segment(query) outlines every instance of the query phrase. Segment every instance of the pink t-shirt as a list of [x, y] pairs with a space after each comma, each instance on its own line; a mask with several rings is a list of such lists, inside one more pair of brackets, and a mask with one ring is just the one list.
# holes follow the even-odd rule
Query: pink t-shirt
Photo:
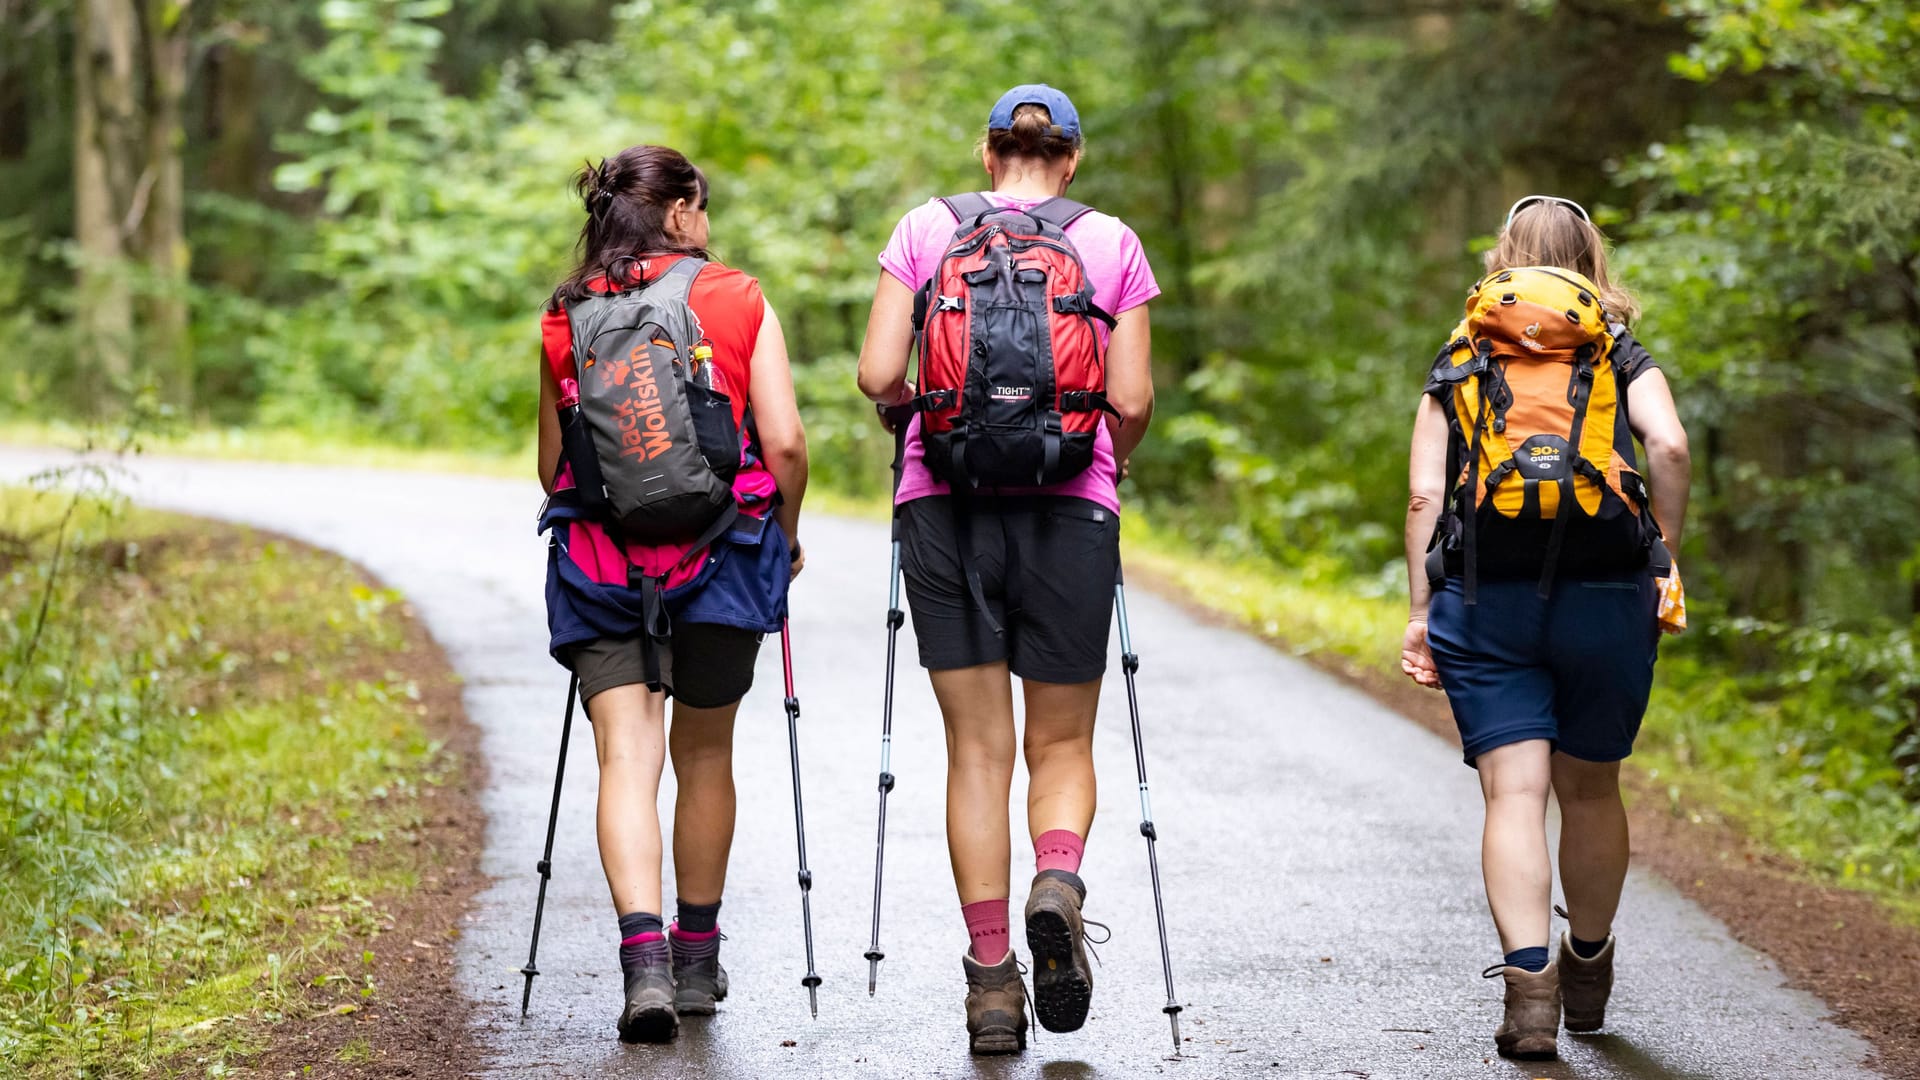
[[[1095, 289], [1094, 304], [1116, 316], [1152, 300], [1161, 293], [1137, 235], [1118, 218], [1093, 210], [1074, 221], [1066, 231]], [[899, 222], [879, 260], [881, 268], [915, 291], [934, 275], [940, 258], [950, 245], [959, 222], [937, 198], [909, 212]], [[992, 489], [993, 493], [1062, 495], [1092, 500], [1118, 513], [1118, 470], [1109, 429], [1105, 423], [1097, 426], [1092, 464], [1082, 473], [1059, 484], [1042, 487]], [[948, 493], [948, 487], [926, 469], [917, 415], [908, 427], [903, 474], [895, 503]], [[1043, 200], [1015, 198], [991, 192], [981, 193], [998, 206], [1029, 210]], [[1109, 334], [1104, 324], [1095, 323], [1104, 345]]]

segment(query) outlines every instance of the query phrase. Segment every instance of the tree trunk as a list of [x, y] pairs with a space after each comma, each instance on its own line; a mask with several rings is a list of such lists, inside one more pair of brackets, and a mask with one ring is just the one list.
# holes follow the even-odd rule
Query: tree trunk
[[136, 81], [137, 14], [129, 0], [80, 0], [76, 14], [75, 43], [74, 233], [80, 261], [77, 288], [77, 367], [88, 407], [97, 411], [116, 411], [132, 366], [134, 309], [122, 280], [129, 239], [125, 212], [140, 185], [138, 175], [140, 117]]
[[[1908, 391], [1910, 417], [1916, 442], [1920, 445], [1920, 259], [1907, 261], [1902, 270], [1908, 340], [1913, 368], [1913, 378]], [[1902, 769], [1905, 778], [1904, 791], [1910, 802], [1920, 803], [1920, 687], [1910, 694], [1911, 704], [1906, 721], [1895, 740], [1895, 763]], [[1912, 632], [1920, 635], [1920, 565], [1912, 569], [1910, 607]]]
[[188, 325], [188, 279], [191, 253], [185, 236], [182, 107], [187, 78], [192, 0], [147, 0], [145, 7], [148, 54], [149, 102], [143, 181], [150, 190], [139, 222], [142, 253], [153, 285], [141, 306], [145, 352], [164, 399], [184, 411], [192, 405], [193, 382]]

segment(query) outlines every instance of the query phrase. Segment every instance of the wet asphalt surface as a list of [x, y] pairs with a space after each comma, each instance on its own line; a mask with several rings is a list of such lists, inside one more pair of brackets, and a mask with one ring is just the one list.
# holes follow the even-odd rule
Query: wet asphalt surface
[[[616, 927], [594, 847], [591, 733], [576, 719], [531, 1014], [519, 1018], [520, 987], [568, 676], [545, 653], [542, 540], [533, 533], [534, 483], [339, 468], [142, 460], [125, 486], [142, 503], [265, 526], [347, 554], [408, 596], [466, 680], [465, 705], [482, 732], [489, 775], [485, 869], [495, 879], [466, 920], [459, 984], [478, 1004], [478, 1040], [490, 1053], [470, 1074], [509, 1077], [1288, 1077], [1865, 1078], [1866, 1043], [1830, 1022], [1820, 1001], [1784, 987], [1777, 969], [1661, 881], [1635, 873], [1618, 927], [1622, 957], [1606, 1035], [1562, 1038], [1560, 1063], [1509, 1064], [1491, 1053], [1500, 984], [1477, 976], [1499, 953], [1479, 883], [1477, 787], [1453, 748], [1350, 688], [1247, 636], [1204, 623], [1143, 591], [1129, 596], [1178, 997], [1186, 1006], [1180, 1056], [1169, 1039], [1122, 681], [1114, 663], [1095, 749], [1102, 796], [1084, 867], [1090, 917], [1110, 924], [1088, 1025], [1069, 1036], [1040, 1032], [1020, 1058], [971, 1060], [965, 1049], [960, 958], [966, 943], [943, 846], [943, 748], [934, 700], [916, 663], [910, 622], [901, 637], [881, 971], [877, 995], [866, 995], [888, 556], [885, 524], [814, 518], [802, 528], [810, 562], [792, 597], [818, 973], [824, 978], [817, 1021], [807, 1014], [778, 640], [770, 638], [738, 724], [739, 824], [722, 921], [732, 992], [717, 1018], [688, 1020], [676, 1045], [629, 1048], [613, 1038], [620, 997]], [[62, 456], [0, 449], [0, 481], [15, 481]], [[1017, 950], [1025, 876], [1017, 872], [1013, 899]], [[1024, 865], [1024, 821], [1016, 811], [1016, 867]]]

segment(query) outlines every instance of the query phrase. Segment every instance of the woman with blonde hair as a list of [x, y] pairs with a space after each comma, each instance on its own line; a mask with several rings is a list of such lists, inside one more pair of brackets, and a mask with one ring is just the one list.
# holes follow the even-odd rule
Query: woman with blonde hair
[[[1486, 804], [1482, 857], [1486, 891], [1504, 955], [1485, 975], [1506, 980], [1505, 1016], [1494, 1037], [1503, 1056], [1554, 1058], [1563, 1005], [1567, 1031], [1599, 1031], [1611, 989], [1616, 944], [1611, 932], [1628, 864], [1628, 825], [1619, 790], [1619, 762], [1629, 755], [1649, 699], [1660, 628], [1658, 583], [1680, 538], [1689, 491], [1689, 446], [1664, 375], [1629, 330], [1638, 305], [1609, 273], [1605, 239], [1582, 207], [1566, 198], [1531, 196], [1514, 205], [1469, 302], [1469, 317], [1440, 353], [1420, 403], [1412, 438], [1406, 540], [1411, 606], [1402, 652], [1402, 670], [1423, 687], [1444, 688]], [[1549, 959], [1552, 879], [1545, 820], [1549, 791], [1560, 807], [1559, 871], [1569, 925]], [[1634, 439], [1646, 450], [1645, 480], [1637, 467]]]

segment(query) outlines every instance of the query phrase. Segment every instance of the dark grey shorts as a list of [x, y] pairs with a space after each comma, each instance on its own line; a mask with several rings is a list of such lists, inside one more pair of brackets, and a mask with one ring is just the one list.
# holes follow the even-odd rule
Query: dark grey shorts
[[979, 570], [987, 611], [980, 611], [963, 572], [957, 521], [952, 496], [929, 496], [902, 504], [902, 566], [922, 666], [931, 670], [948, 670], [1005, 660], [1014, 675], [1041, 682], [1076, 684], [1099, 679], [1105, 672], [1119, 556], [1119, 518], [1113, 511], [1088, 500], [1063, 496], [986, 496], [969, 499], [962, 518], [968, 530], [967, 552]]
[[[756, 658], [763, 637], [762, 633], [714, 624], [675, 622], [671, 634], [671, 645], [662, 658], [662, 678], [676, 700], [694, 708], [716, 708], [738, 702], [752, 686]], [[567, 647], [563, 659], [580, 679], [579, 695], [582, 703], [613, 687], [646, 683], [640, 638], [599, 638]]]

